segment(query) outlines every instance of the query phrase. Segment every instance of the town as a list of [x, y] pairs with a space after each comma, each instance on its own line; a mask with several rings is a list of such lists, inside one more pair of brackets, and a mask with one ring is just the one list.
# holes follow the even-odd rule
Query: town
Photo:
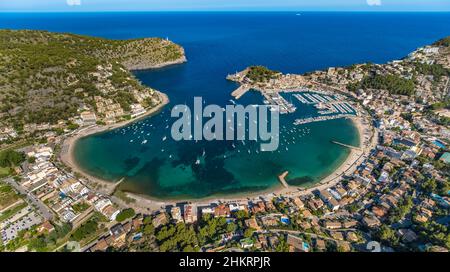
[[[246, 90], [291, 90], [301, 88], [317, 89], [345, 96], [361, 109], [365, 118], [369, 118], [375, 132], [370, 140], [374, 142], [360, 157], [354, 171], [340, 176], [335, 182], [306, 190], [302, 188], [286, 193], [271, 193], [238, 201], [230, 199], [211, 203], [181, 202], [168, 202], [158, 207], [147, 207], [125, 192], [113, 189], [107, 190], [82, 175], [75, 173], [60, 161], [61, 152], [67, 152], [61, 147], [65, 139], [83, 128], [97, 124], [96, 116], [88, 111], [80, 112], [80, 125], [56, 134], [51, 126], [34, 131], [37, 142], [28, 142], [10, 146], [19, 133], [10, 127], [1, 127], [2, 150], [0, 154], [1, 179], [0, 188], [1, 251], [158, 251], [213, 252], [236, 251], [289, 252], [335, 252], [370, 251], [368, 245], [373, 242], [379, 243], [382, 251], [415, 251], [448, 252], [450, 245], [449, 223], [450, 219], [450, 128], [450, 39], [446, 38], [433, 45], [418, 49], [403, 60], [382, 64], [364, 64], [343, 68], [332, 68], [303, 75], [287, 75], [258, 68], [248, 78], [245, 73], [228, 77], [246, 84]], [[124, 113], [111, 101], [99, 98], [95, 100], [97, 112], [103, 112], [102, 122], [119, 122], [113, 118]], [[132, 111], [132, 119], [144, 113], [137, 104]], [[332, 109], [336, 112], [350, 111], [349, 103]], [[139, 98], [145, 100], [153, 93], [138, 93]], [[297, 97], [307, 103], [318, 97]], [[98, 67], [99, 73], [107, 73], [108, 68]], [[108, 83], [104, 82], [99, 88], [108, 88]], [[293, 108], [284, 102], [287, 111]], [[268, 99], [275, 94], [266, 94]]]

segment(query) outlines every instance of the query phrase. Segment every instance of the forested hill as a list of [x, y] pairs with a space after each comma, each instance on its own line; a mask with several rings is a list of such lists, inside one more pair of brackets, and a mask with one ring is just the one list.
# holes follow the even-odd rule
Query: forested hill
[[0, 125], [11, 125], [18, 129], [28, 123], [55, 123], [60, 120], [64, 120], [75, 115], [81, 106], [85, 106], [95, 110], [94, 96], [112, 99], [126, 110], [131, 103], [136, 102], [132, 92], [148, 90], [137, 81], [129, 71], [137, 69], [146, 69], [185, 61], [183, 48], [167, 40], [152, 38], [128, 40], [112, 40], [69, 34], [22, 30], [20, 31], [0, 30]]

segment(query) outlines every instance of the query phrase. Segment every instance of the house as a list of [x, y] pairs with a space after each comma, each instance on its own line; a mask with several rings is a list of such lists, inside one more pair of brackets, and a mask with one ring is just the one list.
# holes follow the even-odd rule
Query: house
[[288, 234], [287, 239], [287, 244], [288, 244], [290, 248], [290, 252], [308, 252], [310, 251], [310, 247], [308, 243], [304, 242], [301, 238], [290, 234]]
[[347, 240], [351, 242], [358, 242], [359, 239], [355, 232], [349, 231], [351, 232], [347, 232], [346, 235]]
[[157, 215], [156, 216], [152, 221], [153, 224], [155, 228], [159, 228], [157, 227], [164, 225], [168, 223], [168, 219], [166, 213], [162, 212]]
[[342, 232], [338, 232], [332, 231], [334, 232], [330, 232], [330, 234], [333, 238], [333, 239], [337, 240], [342, 241], [344, 240], [344, 236], [343, 236]]
[[332, 195], [326, 190], [323, 190], [319, 192], [319, 197], [326, 203], [332, 199], [333, 199]]
[[197, 217], [197, 207], [194, 205], [190, 205], [186, 204], [185, 206], [184, 204], [184, 217], [185, 223], [190, 224], [190, 223], [194, 223], [196, 222], [198, 218]]
[[332, 198], [327, 202], [327, 206], [333, 211], [335, 211], [339, 209], [340, 205], [338, 201], [336, 199]]
[[84, 126], [95, 125], [96, 123], [96, 117], [95, 113], [89, 111], [85, 111], [80, 114], [80, 117], [82, 121]]
[[373, 214], [377, 217], [380, 218], [384, 217], [387, 213], [387, 210], [385, 208], [378, 206], [373, 206], [372, 209]]
[[303, 209], [305, 206], [303, 202], [302, 202], [300, 198], [297, 197], [293, 199], [293, 203], [295, 204], [298, 209]]
[[326, 245], [324, 240], [320, 239], [316, 239], [315, 242], [316, 249], [319, 251], [325, 251], [326, 249]]
[[338, 229], [342, 227], [342, 224], [340, 222], [334, 221], [324, 221], [323, 226], [328, 229]]
[[261, 218], [261, 220], [262, 224], [266, 227], [269, 227], [278, 226], [279, 222], [280, 221], [276, 218], [272, 216], [265, 216]]
[[92, 247], [90, 249], [91, 252], [101, 252], [106, 251], [106, 250], [109, 246], [105, 238], [102, 238], [98, 240], [96, 244]]
[[450, 164], [450, 152], [445, 152], [440, 158], [439, 160], [447, 164]]
[[225, 204], [221, 204], [216, 207], [215, 206], [214, 213], [215, 217], [229, 217], [231, 214], [230, 208], [226, 205]]
[[171, 208], [171, 213], [172, 219], [178, 223], [183, 221], [182, 215], [181, 214], [181, 210], [180, 208], [175, 206]]
[[358, 221], [354, 220], [349, 220], [351, 221], [346, 221], [342, 223], [343, 228], [354, 228], [356, 225], [357, 227]]
[[380, 219], [379, 221], [376, 217], [372, 217], [366, 216], [362, 219], [362, 224], [368, 227], [372, 227], [379, 226], [381, 225]]
[[260, 201], [258, 202], [251, 207], [251, 209], [252, 213], [256, 214], [257, 213], [261, 213], [259, 212], [263, 213], [266, 212], [266, 207], [263, 201]]
[[254, 244], [252, 239], [247, 238], [245, 239], [240, 240], [240, 244], [242, 248], [247, 249], [253, 247]]
[[259, 231], [257, 230], [260, 230], [260, 228], [255, 218], [251, 218], [244, 221], [246, 227], [249, 228]]
[[38, 227], [37, 230], [40, 233], [50, 233], [55, 230], [54, 226], [48, 221], [46, 221]]
[[406, 243], [411, 243], [417, 240], [418, 238], [417, 234], [413, 231], [409, 229], [400, 229], [398, 232], [398, 233], [401, 237], [402, 241]]

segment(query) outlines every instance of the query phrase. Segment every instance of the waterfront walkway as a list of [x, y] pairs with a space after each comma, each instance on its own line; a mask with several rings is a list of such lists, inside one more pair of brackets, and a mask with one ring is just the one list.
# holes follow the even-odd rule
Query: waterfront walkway
[[238, 99], [244, 95], [244, 94], [250, 90], [250, 87], [246, 85], [241, 85], [241, 86], [230, 94], [236, 99]]
[[361, 151], [363, 150], [359, 147], [357, 147], [350, 145], [346, 144], [335, 141], [332, 141], [332, 143], [345, 147], [352, 149], [359, 150], [357, 151]]
[[290, 187], [289, 186], [286, 180], [286, 178], [289, 173], [290, 172], [286, 171], [285, 172], [278, 176], [278, 178], [281, 184], [286, 188]]

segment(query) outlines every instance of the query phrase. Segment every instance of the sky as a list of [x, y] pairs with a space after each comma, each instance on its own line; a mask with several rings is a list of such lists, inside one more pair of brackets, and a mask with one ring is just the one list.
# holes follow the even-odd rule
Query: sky
[[72, 11], [76, 12], [85, 11], [450, 11], [450, 0], [0, 0], [0, 11], [12, 11], [41, 12]]

